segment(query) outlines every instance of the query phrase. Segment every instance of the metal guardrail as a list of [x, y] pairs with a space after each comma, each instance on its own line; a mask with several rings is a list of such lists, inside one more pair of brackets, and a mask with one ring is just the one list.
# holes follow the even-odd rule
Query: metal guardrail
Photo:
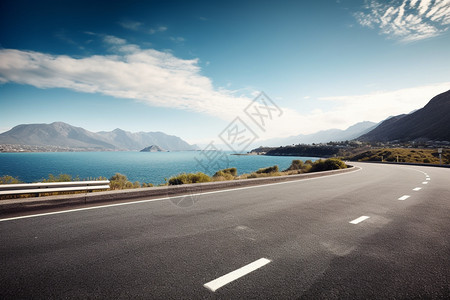
[[83, 191], [104, 190], [110, 188], [109, 184], [109, 180], [102, 180], [98, 181], [84, 181], [62, 182], [55, 182], [45, 183], [41, 182], [37, 183], [21, 184], [10, 184], [0, 185], [0, 196], [7, 195], [32, 194], [50, 193], [57, 192]]

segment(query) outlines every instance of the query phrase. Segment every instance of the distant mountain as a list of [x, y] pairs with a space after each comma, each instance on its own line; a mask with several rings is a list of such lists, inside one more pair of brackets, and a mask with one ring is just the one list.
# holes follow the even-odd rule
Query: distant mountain
[[338, 129], [331, 129], [317, 132], [312, 134], [306, 135], [300, 135], [283, 138], [272, 139], [260, 142], [257, 143], [264, 144], [264, 146], [277, 146], [299, 144], [304, 144], [321, 143], [351, 140], [356, 138], [366, 133], [375, 128], [377, 124], [373, 122], [365, 121], [353, 125], [344, 130]]
[[154, 145], [171, 151], [196, 150], [195, 146], [190, 145], [179, 137], [168, 135], [161, 132], [145, 132], [133, 133], [117, 129], [111, 132], [101, 132], [97, 133], [91, 132], [80, 127], [75, 127], [62, 122], [56, 122], [49, 124], [27, 124], [19, 125], [7, 132], [0, 134], [0, 144], [10, 144], [70, 148], [80, 150], [92, 150], [96, 151], [109, 150], [140, 150], [149, 145]]
[[440, 141], [450, 141], [450, 90], [434, 97], [422, 108], [406, 115], [400, 115], [392, 117], [384, 121], [374, 129], [358, 138], [361, 141], [378, 142], [397, 141], [431, 140]]
[[154, 145], [152, 145], [150, 146], [145, 148], [139, 151], [142, 152], [167, 152], [167, 151], [158, 146]]
[[140, 150], [150, 145], [155, 145], [170, 151], [175, 151], [196, 150], [195, 146], [189, 144], [177, 136], [168, 135], [161, 132], [142, 132], [134, 133], [118, 129], [116, 129], [110, 132], [98, 132], [97, 134], [101, 136], [103, 140], [114, 145], [119, 149]]

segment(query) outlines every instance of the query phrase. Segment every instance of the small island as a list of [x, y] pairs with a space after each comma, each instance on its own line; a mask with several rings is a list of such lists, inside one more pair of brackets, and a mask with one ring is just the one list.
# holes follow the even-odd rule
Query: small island
[[156, 145], [153, 145], [149, 146], [139, 151], [142, 152], [168, 152], [167, 150], [163, 149], [160, 147]]

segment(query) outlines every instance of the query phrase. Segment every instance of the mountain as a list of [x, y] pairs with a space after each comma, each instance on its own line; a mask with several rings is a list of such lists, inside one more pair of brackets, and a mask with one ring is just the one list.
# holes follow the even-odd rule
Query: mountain
[[358, 138], [361, 141], [378, 142], [397, 141], [431, 140], [440, 141], [450, 141], [450, 90], [434, 97], [422, 108], [406, 115], [401, 115], [392, 117], [384, 121], [374, 129]]
[[150, 146], [145, 148], [139, 151], [142, 152], [167, 152], [167, 151], [158, 146], [154, 145], [152, 145]]
[[101, 139], [96, 133], [90, 132], [82, 128], [72, 126], [62, 122], [56, 122], [49, 124], [27, 124], [19, 125], [11, 129], [10, 131], [0, 134], [0, 144], [14, 144], [40, 146], [54, 146], [70, 148], [89, 148], [101, 150], [106, 149], [115, 149], [115, 146]]
[[114, 145], [120, 149], [136, 150], [140, 150], [150, 145], [155, 145], [167, 150], [171, 151], [175, 151], [196, 150], [196, 147], [189, 144], [180, 138], [176, 136], [168, 135], [164, 133], [160, 132], [142, 132], [134, 133], [126, 131], [120, 129], [116, 129], [110, 132], [98, 132], [102, 139]]
[[338, 129], [331, 129], [317, 132], [312, 134], [306, 135], [301, 135], [293, 136], [285, 138], [279, 138], [267, 140], [262, 142], [258, 142], [259, 144], [263, 144], [266, 146], [277, 146], [284, 145], [301, 144], [324, 143], [332, 141], [342, 141], [351, 140], [356, 138], [366, 133], [375, 128], [378, 124], [367, 121], [363, 121], [365, 122], [360, 122], [353, 125], [344, 130]]
[[160, 132], [145, 132], [133, 133], [117, 129], [111, 132], [102, 132], [94, 133], [79, 127], [75, 127], [62, 122], [55, 122], [50, 124], [27, 124], [19, 125], [4, 133], [0, 134], [0, 144], [7, 144], [37, 146], [48, 147], [59, 147], [80, 150], [91, 150], [95, 151], [110, 150], [140, 150], [149, 145], [154, 145], [171, 151], [196, 150], [195, 146], [190, 145], [179, 137], [173, 136]]

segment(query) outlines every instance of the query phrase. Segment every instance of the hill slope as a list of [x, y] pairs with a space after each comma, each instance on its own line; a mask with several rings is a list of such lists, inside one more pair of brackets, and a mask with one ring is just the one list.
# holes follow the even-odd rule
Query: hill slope
[[397, 140], [402, 141], [410, 141], [422, 139], [429, 140], [450, 141], [450, 90], [434, 97], [422, 108], [408, 115], [401, 115], [393, 117], [384, 121], [373, 130], [359, 137], [357, 140], [373, 142], [384, 142]]

